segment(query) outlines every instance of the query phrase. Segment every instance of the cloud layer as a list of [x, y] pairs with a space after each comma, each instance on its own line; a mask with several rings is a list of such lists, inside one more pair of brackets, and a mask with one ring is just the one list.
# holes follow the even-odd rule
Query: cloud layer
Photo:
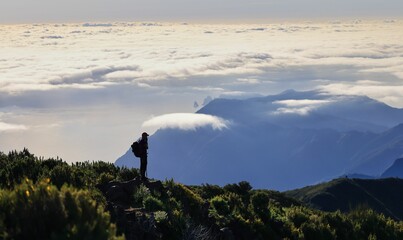
[[[304, 90], [317, 89], [327, 94], [355, 94], [366, 95], [396, 107], [403, 107], [403, 21], [391, 21], [304, 22], [257, 24], [194, 24], [139, 22], [110, 22], [70, 24], [46, 24], [0, 25], [0, 113], [7, 113], [7, 118], [1, 118], [0, 150], [8, 151], [19, 146], [30, 145], [37, 154], [53, 152], [65, 155], [69, 161], [95, 159], [114, 160], [126, 147], [125, 143], [135, 137], [136, 132], [142, 132], [142, 123], [151, 117], [174, 112], [193, 112], [195, 101], [201, 107], [206, 97], [241, 98], [273, 94], [289, 89]], [[208, 126], [219, 129], [228, 123], [215, 119], [202, 119], [198, 116], [168, 116], [154, 120], [154, 126], [188, 128]], [[325, 102], [298, 102], [282, 101], [277, 104], [277, 113], [307, 114]], [[85, 157], [70, 154], [86, 152]], [[176, 119], [187, 119], [177, 124]], [[58, 126], [51, 129], [44, 126]], [[58, 150], [56, 144], [64, 147]], [[99, 149], [100, 144], [107, 147]]]
[[[29, 91], [49, 91], [61, 89], [97, 89], [110, 88], [117, 85], [130, 85], [139, 88], [158, 88], [167, 91], [185, 90], [190, 93], [196, 91], [210, 93], [212, 89], [215, 96], [224, 95], [242, 95], [242, 92], [264, 94], [277, 92], [287, 88], [320, 88], [333, 91], [335, 84], [352, 84], [357, 87], [356, 93], [371, 94], [373, 88], [400, 86], [403, 78], [403, 34], [401, 30], [403, 22], [397, 21], [386, 23], [379, 21], [356, 21], [350, 22], [277, 24], [241, 25], [190, 25], [159, 23], [118, 23], [52, 24], [0, 26], [0, 31], [3, 37], [0, 43], [2, 53], [0, 57], [0, 93], [5, 94], [18, 94]], [[395, 92], [390, 96], [382, 93], [372, 96], [393, 105], [399, 104], [396, 99], [402, 100], [401, 91]], [[356, 84], [367, 80], [381, 84]]]

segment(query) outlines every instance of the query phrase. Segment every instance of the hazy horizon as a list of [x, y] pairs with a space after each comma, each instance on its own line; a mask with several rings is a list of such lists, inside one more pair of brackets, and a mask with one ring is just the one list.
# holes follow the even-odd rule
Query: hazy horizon
[[149, 1], [141, 0], [119, 0], [115, 1], [99, 0], [80, 1], [76, 0], [55, 2], [50, 0], [35, 1], [25, 0], [15, 0], [0, 2], [0, 23], [22, 23], [45, 22], [49, 23], [58, 22], [117, 21], [155, 21], [192, 22], [214, 22], [219, 23], [231, 21], [240, 22], [260, 21], [287, 20], [291, 19], [298, 20], [311, 20], [326, 19], [330, 20], [357, 19], [390, 19], [402, 17], [403, 2], [397, 0], [389, 0], [385, 1], [375, 0], [337, 1], [303, 0], [269, 1], [255, 0], [251, 1], [233, 0], [214, 1], [210, 0], [204, 1], [175, 0], [168, 2], [156, 0]]

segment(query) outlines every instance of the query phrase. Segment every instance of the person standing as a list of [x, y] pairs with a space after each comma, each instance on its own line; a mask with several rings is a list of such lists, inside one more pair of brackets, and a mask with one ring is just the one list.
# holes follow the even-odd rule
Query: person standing
[[140, 171], [142, 181], [147, 180], [146, 174], [147, 170], [147, 159], [148, 151], [148, 137], [149, 135], [145, 132], [143, 132], [141, 137], [138, 141], [139, 145], [140, 165]]

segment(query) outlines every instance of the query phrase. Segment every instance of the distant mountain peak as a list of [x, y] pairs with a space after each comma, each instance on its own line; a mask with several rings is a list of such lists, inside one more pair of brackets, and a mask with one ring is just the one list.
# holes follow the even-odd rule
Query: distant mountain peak
[[290, 94], [298, 92], [297, 91], [293, 89], [288, 89], [278, 94], [279, 95], [283, 95]]

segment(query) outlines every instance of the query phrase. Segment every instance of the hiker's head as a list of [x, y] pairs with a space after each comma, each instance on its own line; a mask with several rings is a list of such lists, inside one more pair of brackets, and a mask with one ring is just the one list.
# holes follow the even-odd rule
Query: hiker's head
[[149, 135], [145, 132], [143, 132], [142, 135], [143, 138], [147, 138]]

